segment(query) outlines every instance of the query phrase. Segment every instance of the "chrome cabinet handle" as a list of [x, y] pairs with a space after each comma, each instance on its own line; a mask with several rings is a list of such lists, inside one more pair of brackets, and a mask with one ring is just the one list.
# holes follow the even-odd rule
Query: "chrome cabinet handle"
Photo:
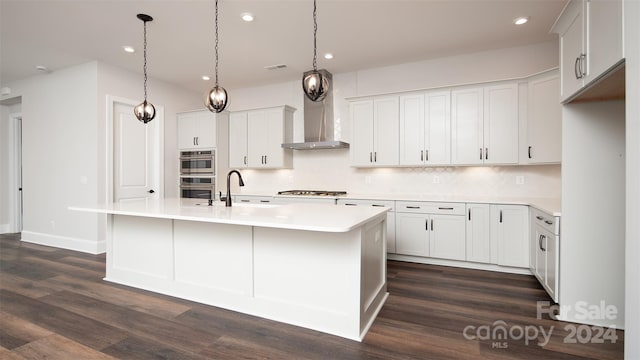
[[488, 160], [488, 148], [485, 148], [485, 160]]
[[528, 149], [528, 158], [531, 159], [532, 159], [531, 150], [532, 150], [532, 146], [529, 146]]
[[574, 68], [574, 74], [576, 78], [577, 79], [581, 79], [581, 76], [578, 71], [579, 71], [579, 67], [580, 57], [578, 57], [575, 59]]

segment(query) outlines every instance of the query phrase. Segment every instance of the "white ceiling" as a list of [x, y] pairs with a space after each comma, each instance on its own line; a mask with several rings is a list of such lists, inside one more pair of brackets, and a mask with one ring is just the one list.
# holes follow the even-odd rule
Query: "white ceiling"
[[[199, 92], [205, 92], [214, 83], [201, 80], [203, 74], [213, 75], [213, 17], [214, 1], [192, 0], [0, 0], [0, 84], [38, 74], [35, 65], [43, 65], [53, 71], [65, 67], [93, 60], [97, 60], [142, 73], [142, 23], [135, 14], [145, 13], [155, 17], [148, 25], [148, 71], [150, 76]], [[565, 4], [563, 0], [318, 0], [318, 66], [339, 73], [478, 51], [553, 41], [557, 36], [547, 33]], [[252, 86], [298, 79], [302, 73], [312, 67], [312, 0], [219, 0], [220, 64], [220, 84], [228, 89]], [[530, 16], [529, 24], [517, 28], [512, 21], [518, 16]], [[239, 16], [243, 11], [255, 14], [255, 21], [246, 24]], [[287, 64], [287, 69], [267, 70], [263, 67], [277, 64]], [[138, 50], [133, 54], [124, 53], [123, 45], [132, 45]], [[326, 60], [321, 56], [326, 52], [334, 53], [335, 59]]]

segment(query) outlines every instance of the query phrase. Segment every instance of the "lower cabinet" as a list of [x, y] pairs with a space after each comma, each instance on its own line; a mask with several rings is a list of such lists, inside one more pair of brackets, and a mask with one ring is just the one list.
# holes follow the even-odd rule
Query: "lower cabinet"
[[530, 269], [550, 296], [556, 303], [559, 301], [558, 290], [559, 266], [559, 219], [536, 209], [532, 208], [531, 213], [530, 256]]
[[338, 199], [336, 203], [339, 205], [350, 206], [365, 206], [384, 207], [388, 207], [391, 209], [387, 213], [387, 227], [386, 231], [387, 253], [396, 253], [396, 224], [395, 201], [391, 200], [380, 200], [358, 199]]
[[496, 263], [496, 250], [492, 245], [490, 227], [491, 229], [490, 210], [490, 205], [486, 204], [466, 203], [467, 212], [466, 227], [466, 261], [482, 263]]
[[508, 266], [525, 268], [529, 268], [529, 207], [521, 205], [491, 205], [491, 233], [492, 239], [497, 245], [497, 264], [503, 266]]
[[403, 202], [396, 202], [396, 254], [429, 257], [456, 260], [465, 260], [466, 255], [465, 222], [464, 214], [466, 205], [458, 203]]

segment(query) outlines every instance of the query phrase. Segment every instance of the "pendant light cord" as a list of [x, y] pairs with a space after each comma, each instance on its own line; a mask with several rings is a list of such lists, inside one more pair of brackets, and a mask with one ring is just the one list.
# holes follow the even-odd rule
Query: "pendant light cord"
[[314, 32], [314, 39], [313, 43], [314, 49], [313, 63], [313, 67], [314, 71], [317, 71], [317, 51], [316, 38], [317, 28], [316, 7], [316, 0], [314, 0], [313, 5], [313, 12]]
[[215, 0], [215, 86], [218, 87], [218, 34], [218, 0]]
[[143, 69], [144, 77], [144, 100], [146, 103], [147, 99], [147, 29], [146, 27], [147, 21], [143, 21], [144, 27], [143, 25], [144, 31], [143, 53], [144, 61]]

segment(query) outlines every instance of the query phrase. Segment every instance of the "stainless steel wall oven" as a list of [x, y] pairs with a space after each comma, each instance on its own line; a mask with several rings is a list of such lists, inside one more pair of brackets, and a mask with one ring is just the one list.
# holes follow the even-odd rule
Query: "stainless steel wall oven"
[[215, 178], [211, 176], [180, 176], [180, 197], [183, 198], [211, 199], [215, 199]]
[[215, 175], [215, 150], [208, 150], [204, 151], [180, 151], [180, 175], [208, 175], [212, 176]]

